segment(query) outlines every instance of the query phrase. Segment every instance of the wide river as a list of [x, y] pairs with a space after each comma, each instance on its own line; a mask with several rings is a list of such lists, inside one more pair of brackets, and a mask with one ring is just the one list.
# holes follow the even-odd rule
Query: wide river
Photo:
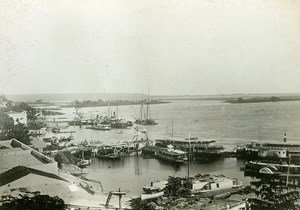
[[[282, 141], [284, 132], [287, 134], [288, 141], [293, 142], [299, 141], [300, 133], [300, 101], [289, 102], [234, 104], [230, 104], [214, 100], [175, 100], [171, 103], [151, 105], [150, 110], [151, 117], [157, 120], [158, 125], [152, 126], [145, 126], [141, 128], [147, 130], [148, 137], [154, 140], [158, 138], [169, 137], [172, 131], [172, 120], [173, 122], [174, 137], [184, 138], [190, 134], [201, 139], [215, 139], [219, 145], [223, 145], [229, 152], [238, 144], [248, 143], [254, 140], [261, 140], [262, 142], [275, 141]], [[119, 188], [129, 190], [129, 195], [137, 195], [141, 193], [143, 185], [148, 184], [152, 181], [166, 179], [170, 176], [187, 176], [187, 165], [176, 167], [170, 164], [153, 159], [144, 159], [141, 157], [128, 157], [116, 161], [92, 159], [92, 165], [83, 170], [88, 173], [87, 177], [101, 181], [105, 192], [118, 189]], [[192, 163], [190, 169], [190, 175], [201, 173], [222, 174], [242, 180], [245, 184], [249, 184], [250, 178], [244, 176], [240, 168], [245, 163], [232, 157], [207, 164]], [[76, 131], [75, 136], [75, 141], [94, 140], [101, 141], [105, 143], [122, 141], [132, 139], [135, 131], [133, 128], [120, 132], [120, 130], [103, 131], [74, 127], [69, 128]], [[132, 120], [140, 115], [140, 106], [119, 106], [119, 116], [128, 120]], [[94, 107], [80, 109], [87, 117], [92, 117], [98, 114], [103, 115], [107, 114], [108, 107]], [[72, 119], [74, 116], [74, 108], [65, 108], [61, 111], [67, 114], [62, 116]], [[116, 107], [110, 107], [110, 111], [116, 111]]]

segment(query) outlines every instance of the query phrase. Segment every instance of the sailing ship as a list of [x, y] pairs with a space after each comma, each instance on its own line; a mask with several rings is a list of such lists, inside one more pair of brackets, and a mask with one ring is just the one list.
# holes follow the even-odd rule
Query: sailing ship
[[[144, 100], [142, 97], [141, 106], [140, 113], [140, 117], [138, 120], [137, 118], [135, 122], [136, 124], [147, 125], [157, 125], [157, 122], [153, 119], [150, 117], [150, 105], [149, 96], [148, 94], [148, 98], [146, 102], [146, 111], [144, 114]], [[143, 98], [143, 95], [142, 96]]]

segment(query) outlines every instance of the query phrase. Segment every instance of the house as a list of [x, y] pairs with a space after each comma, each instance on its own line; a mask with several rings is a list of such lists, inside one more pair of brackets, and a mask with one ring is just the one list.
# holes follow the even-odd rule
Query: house
[[27, 125], [27, 112], [25, 111], [21, 112], [17, 112], [11, 111], [7, 113], [9, 117], [11, 117], [14, 121], [14, 125], [18, 125], [16, 124], [21, 123]]
[[29, 167], [40, 170], [43, 170], [50, 173], [58, 173], [58, 167], [57, 162], [56, 162], [48, 157], [26, 145], [19, 141], [15, 139], [10, 139], [12, 140], [0, 141], [0, 173], [4, 172], [19, 165], [20, 166], [24, 166]]

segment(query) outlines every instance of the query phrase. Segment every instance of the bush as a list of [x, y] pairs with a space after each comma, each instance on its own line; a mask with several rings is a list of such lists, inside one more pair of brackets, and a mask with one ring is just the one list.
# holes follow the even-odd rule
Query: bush
[[168, 183], [164, 191], [166, 196], [171, 197], [171, 196], [175, 198], [175, 199], [179, 197], [189, 197], [191, 194], [191, 185], [192, 185], [190, 180], [186, 178], [176, 177], [169, 176], [168, 181]]
[[52, 209], [59, 210], [64, 210], [65, 208], [65, 204], [63, 200], [57, 196], [51, 197], [48, 195], [41, 195], [40, 192], [32, 192], [34, 193], [29, 193], [24, 195], [20, 195], [20, 198], [10, 196], [2, 196], [0, 210], [21, 210], [19, 209], [26, 210], [42, 210], [40, 209], [47, 210], [54, 210]]

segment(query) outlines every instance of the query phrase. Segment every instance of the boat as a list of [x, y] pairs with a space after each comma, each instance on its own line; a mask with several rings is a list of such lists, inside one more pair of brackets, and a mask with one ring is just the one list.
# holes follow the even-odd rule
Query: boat
[[192, 159], [199, 162], [209, 162], [222, 157], [222, 153], [224, 149], [225, 148], [221, 145], [216, 145], [216, 141], [213, 139], [205, 140], [201, 140], [196, 137], [191, 137], [187, 138], [181, 139], [176, 138], [156, 139], [155, 142], [156, 142], [155, 146], [160, 147], [166, 147], [171, 144], [172, 145], [177, 148], [190, 154]]
[[164, 190], [168, 182], [169, 181], [155, 181], [157, 182], [152, 182], [148, 185], [143, 186], [142, 190], [143, 188], [144, 193], [141, 194], [141, 200], [144, 200], [156, 198], [163, 196], [164, 194], [163, 190]]
[[184, 163], [188, 160], [186, 156], [186, 152], [183, 151], [178, 149], [173, 149], [175, 148], [171, 145], [169, 145], [168, 148], [160, 148], [156, 150], [155, 156], [158, 160], [159, 159], [175, 163]]
[[294, 164], [289, 164], [285, 162], [280, 163], [276, 163], [262, 162], [249, 161], [245, 166], [244, 174], [245, 176], [258, 177], [258, 178], [263, 177], [269, 176], [276, 177], [287, 177], [287, 176], [296, 178], [300, 178], [300, 165]]
[[121, 156], [117, 148], [116, 147], [106, 146], [102, 146], [104, 147], [100, 147], [97, 152], [96, 151], [95, 157], [102, 159], [107, 159], [116, 160], [121, 158]]
[[216, 200], [222, 199], [226, 199], [230, 197], [231, 195], [231, 193], [229, 192], [224, 192], [226, 193], [219, 194], [215, 196], [214, 195], [214, 199], [218, 199]]
[[142, 147], [141, 151], [142, 149], [142, 154], [144, 155], [148, 155], [155, 156], [156, 150], [157, 152], [157, 147], [156, 147], [152, 145], [147, 145], [143, 147]]
[[260, 146], [259, 142], [254, 141], [249, 144], [241, 145], [237, 145], [236, 149], [235, 147], [236, 157], [239, 159], [251, 160], [255, 160], [258, 159], [258, 154], [259, 144]]
[[77, 166], [81, 168], [85, 168], [86, 166], [90, 165], [90, 160], [86, 160], [82, 159], [77, 163]]
[[287, 142], [286, 134], [284, 134], [283, 142], [271, 141], [267, 143], [259, 142], [253, 142], [250, 144], [248, 144], [241, 146], [236, 147], [237, 157], [241, 158], [246, 159], [249, 161], [261, 161], [265, 162], [274, 163], [286, 162], [290, 161], [291, 164], [300, 164], [300, 146], [299, 142], [295, 142], [293, 143]]
[[222, 175], [216, 176], [206, 176], [208, 175], [200, 177], [196, 177], [192, 179], [192, 186], [191, 193], [199, 195], [199, 197], [206, 197], [221, 196], [223, 194], [225, 197], [228, 196], [228, 193], [235, 192], [241, 189], [243, 185], [241, 181], [240, 181], [235, 178], [230, 178]]
[[155, 120], [150, 117], [150, 107], [149, 94], [148, 97], [146, 104], [147, 105], [146, 108], [146, 113], [142, 113], [144, 112], [144, 100], [142, 97], [141, 106], [141, 110], [140, 117], [138, 120], [137, 118], [135, 122], [136, 124], [147, 125], [156, 125], [158, 124]]
[[90, 165], [91, 161], [89, 158], [89, 160], [85, 160], [84, 157], [84, 150], [82, 150], [82, 157], [78, 163], [77, 162], [77, 166], [81, 167], [79, 168], [84, 168], [89, 165]]
[[88, 129], [101, 130], [106, 130], [104, 131], [108, 130], [111, 130], [111, 125], [109, 124], [103, 124], [99, 123], [101, 124], [92, 125], [87, 127]]

